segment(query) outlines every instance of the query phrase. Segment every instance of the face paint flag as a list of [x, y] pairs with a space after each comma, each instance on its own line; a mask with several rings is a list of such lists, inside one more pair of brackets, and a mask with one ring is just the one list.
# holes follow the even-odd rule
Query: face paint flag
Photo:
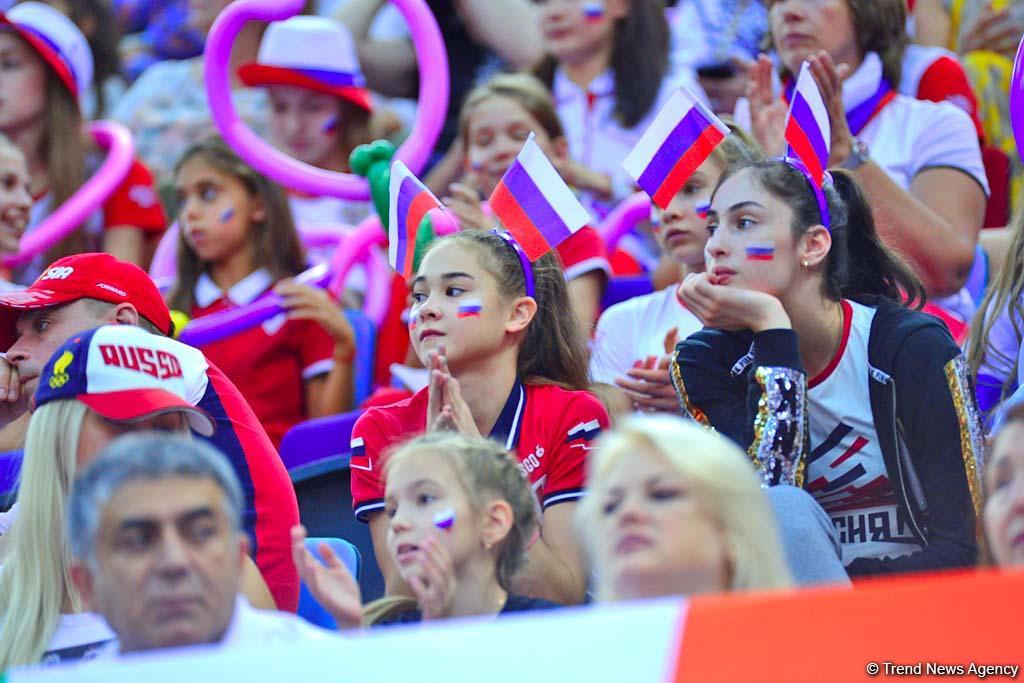
[[604, 16], [605, 13], [604, 2], [584, 2], [582, 8], [583, 14], [586, 21], [594, 23], [600, 21]]
[[506, 172], [488, 201], [494, 214], [517, 241], [530, 260], [534, 261], [555, 247], [589, 222], [590, 216], [537, 145], [532, 132], [516, 159]]
[[760, 243], [758, 244], [753, 244], [746, 247], [746, 255], [748, 260], [765, 261], [773, 260], [775, 249], [773, 245], [769, 244]]
[[785, 127], [785, 139], [788, 145], [787, 156], [798, 159], [803, 162], [819, 189], [823, 183], [824, 174], [827, 169], [830, 150], [831, 133], [828, 113], [808, 63], [804, 61], [792, 97]]
[[395, 161], [392, 166], [390, 179], [389, 244], [389, 262], [392, 268], [406, 279], [411, 277], [418, 228], [423, 219], [431, 209], [442, 209], [441, 203], [406, 166], [402, 161]]
[[705, 202], [706, 203], [699, 203], [695, 205], [695, 212], [698, 217], [705, 220], [708, 216], [710, 209], [710, 204]]
[[729, 133], [728, 127], [691, 93], [684, 88], [679, 88], [658, 113], [655, 119], [623, 162], [623, 167], [660, 208], [665, 209], [687, 180]]
[[467, 299], [460, 303], [457, 310], [457, 318], [479, 317], [482, 310], [482, 301], [479, 299]]

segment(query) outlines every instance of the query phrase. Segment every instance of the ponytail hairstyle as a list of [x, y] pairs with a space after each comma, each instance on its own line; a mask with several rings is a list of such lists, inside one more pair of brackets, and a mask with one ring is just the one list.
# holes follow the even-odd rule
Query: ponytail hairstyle
[[1016, 211], [1008, 228], [1013, 233], [1005, 261], [993, 284], [989, 286], [971, 324], [970, 335], [966, 349], [968, 366], [972, 376], [976, 379], [986, 355], [991, 356], [990, 360], [998, 366], [1006, 365], [1010, 368], [999, 398], [1004, 398], [1012, 392], [1012, 383], [1017, 379], [1019, 359], [1016, 353], [1009, 357], [995, 344], [990, 343], [993, 329], [998, 322], [1003, 311], [1008, 312], [1015, 339], [1018, 345], [1024, 337], [1024, 304], [1021, 299], [1024, 295], [1024, 208]]
[[[178, 161], [174, 170], [175, 177], [187, 162], [198, 158], [215, 170], [236, 179], [243, 184], [250, 196], [259, 198], [262, 203], [265, 215], [264, 219], [251, 224], [250, 240], [255, 244], [253, 269], [267, 268], [274, 280], [297, 275], [305, 269], [305, 256], [286, 195], [281, 187], [256, 171], [242, 160], [218, 137], [212, 137], [189, 148]], [[168, 298], [169, 308], [188, 312], [194, 306], [194, 290], [199, 277], [207, 267], [188, 244], [183, 229], [179, 236], [177, 255], [177, 280]]]
[[[629, 0], [628, 14], [615, 22], [610, 63], [615, 85], [615, 97], [614, 118], [625, 128], [632, 128], [641, 122], [654, 106], [663, 81], [669, 70], [670, 29], [665, 14], [665, 0]], [[553, 83], [557, 62], [553, 56], [547, 56], [535, 70], [536, 75], [550, 87]]]
[[[555, 253], [549, 252], [532, 263], [537, 313], [529, 324], [518, 354], [517, 372], [524, 382], [535, 384], [552, 384], [571, 390], [587, 390], [589, 385], [589, 372], [586, 339], [571, 305], [564, 274]], [[464, 230], [437, 241], [430, 248], [440, 243], [452, 241], [475, 251], [483, 268], [497, 280], [499, 294], [509, 300], [525, 295], [525, 283], [522, 263], [516, 251], [500, 236], [491, 232], [476, 230]]]
[[[456, 474], [475, 512], [482, 510], [487, 503], [496, 499], [506, 501], [513, 511], [513, 522], [507, 536], [497, 547], [497, 560], [496, 573], [498, 584], [509, 592], [512, 575], [526, 562], [526, 546], [536, 530], [538, 523], [534, 495], [517, 459], [496, 442], [482, 437], [472, 437], [456, 432], [436, 432], [426, 434], [406, 443], [390, 455], [385, 466], [385, 479], [395, 463], [414, 455], [425, 454], [446, 461]], [[419, 608], [415, 600], [404, 596], [380, 598], [364, 607], [364, 625], [371, 625], [405, 611]]]
[[[919, 310], [926, 300], [924, 287], [910, 268], [882, 243], [877, 233], [870, 205], [853, 176], [843, 171], [830, 171], [832, 183], [826, 181], [824, 191], [831, 219], [832, 246], [827, 259], [823, 282], [823, 294], [834, 301], [846, 298], [857, 300], [867, 297], [882, 297]], [[816, 197], [805, 175], [798, 169], [782, 160], [774, 159], [732, 167], [723, 174], [718, 186], [736, 172], [747, 170], [761, 187], [789, 206], [793, 214], [792, 230], [795, 237], [799, 237], [812, 227], [821, 225], [822, 219]]]

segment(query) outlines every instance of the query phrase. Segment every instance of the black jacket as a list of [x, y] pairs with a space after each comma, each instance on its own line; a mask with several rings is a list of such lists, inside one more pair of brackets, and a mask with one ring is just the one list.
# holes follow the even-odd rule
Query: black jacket
[[[861, 302], [876, 308], [868, 344], [871, 408], [884, 459], [901, 510], [924, 549], [911, 555], [892, 559], [858, 558], [846, 568], [851, 575], [925, 570], [973, 565], [977, 559], [977, 521], [980, 510], [983, 434], [972, 386], [963, 356], [944, 325], [934, 317], [904, 308], [886, 299], [869, 299]], [[789, 329], [731, 332], [706, 328], [678, 344], [670, 372], [684, 411], [696, 420], [723, 433], [748, 451], [769, 486], [781, 482], [802, 486], [808, 443], [806, 376], [799, 355], [796, 332]]]

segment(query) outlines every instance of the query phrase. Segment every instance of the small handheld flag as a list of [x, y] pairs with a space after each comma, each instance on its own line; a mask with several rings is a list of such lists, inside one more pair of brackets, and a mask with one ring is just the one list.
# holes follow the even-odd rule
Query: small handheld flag
[[534, 261], [555, 247], [589, 222], [590, 216], [537, 145], [532, 132], [516, 159], [506, 172], [490, 197], [489, 204], [495, 215], [521, 246], [530, 261]]
[[804, 61], [792, 97], [785, 127], [785, 139], [788, 145], [787, 156], [801, 160], [818, 186], [822, 187], [830, 153], [831, 131], [827, 110], [808, 63]]
[[625, 169], [660, 208], [665, 209], [687, 180], [729, 133], [728, 127], [720, 120], [690, 92], [681, 87], [668, 100], [622, 164]]
[[415, 249], [419, 226], [430, 210], [443, 208], [440, 202], [419, 179], [415, 177], [402, 161], [395, 161], [391, 168], [389, 196], [390, 200], [389, 215], [389, 265], [407, 280], [412, 274]]

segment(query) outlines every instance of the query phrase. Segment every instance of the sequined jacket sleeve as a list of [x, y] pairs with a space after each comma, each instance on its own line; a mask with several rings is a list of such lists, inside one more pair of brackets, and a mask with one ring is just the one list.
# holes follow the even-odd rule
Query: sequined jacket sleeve
[[787, 329], [768, 330], [755, 334], [747, 332], [728, 333], [717, 330], [705, 329], [679, 343], [670, 371], [682, 411], [693, 419], [724, 434], [745, 449], [767, 485], [784, 483], [802, 487], [807, 438], [806, 395], [806, 376], [800, 360], [795, 332]]

